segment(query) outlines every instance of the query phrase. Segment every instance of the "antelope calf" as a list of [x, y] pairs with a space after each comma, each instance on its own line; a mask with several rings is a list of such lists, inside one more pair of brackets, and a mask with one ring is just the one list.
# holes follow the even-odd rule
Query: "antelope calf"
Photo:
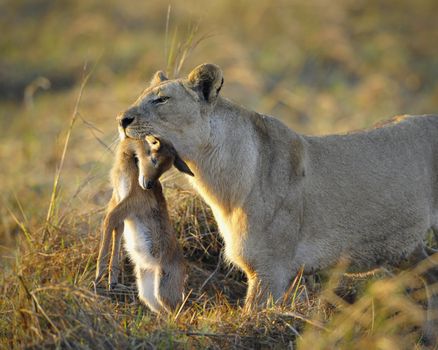
[[[169, 219], [166, 202], [162, 191], [162, 187], [158, 179], [163, 173], [171, 168], [172, 164], [179, 170], [188, 174], [193, 175], [189, 168], [180, 158], [172, 146], [152, 137], [148, 137], [149, 144], [144, 140], [123, 139], [120, 143], [117, 150], [115, 162], [111, 172], [111, 180], [113, 188], [113, 193], [104, 222], [98, 259], [95, 283], [99, 283], [107, 269], [109, 257], [110, 262], [109, 271], [109, 288], [112, 289], [117, 284], [120, 244], [123, 231], [125, 247], [131, 260], [134, 264], [139, 297], [151, 310], [157, 313], [174, 310], [182, 300], [184, 281], [186, 275], [182, 252]], [[111, 240], [112, 247], [110, 252]]]

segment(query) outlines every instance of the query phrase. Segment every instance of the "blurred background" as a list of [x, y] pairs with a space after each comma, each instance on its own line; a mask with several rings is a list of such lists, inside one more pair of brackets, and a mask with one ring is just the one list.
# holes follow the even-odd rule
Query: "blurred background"
[[84, 74], [92, 73], [83, 93], [66, 156], [57, 199], [65, 203], [56, 210], [80, 213], [98, 211], [106, 204], [109, 191], [107, 174], [111, 164], [116, 132], [115, 116], [136, 99], [157, 69], [166, 70], [169, 77], [184, 76], [195, 66], [204, 62], [216, 63], [223, 68], [225, 77], [223, 95], [251, 109], [277, 117], [299, 132], [316, 135], [358, 129], [398, 114], [438, 113], [438, 3], [434, 0], [392, 0], [386, 1], [362, 0], [252, 1], [226, 0], [210, 2], [191, 0], [187, 1], [43, 0], [1, 0], [0, 5], [0, 182], [2, 186], [0, 239], [5, 243], [21, 230], [10, 212], [31, 226], [45, 220], [52, 190], [55, 171], [60, 161], [65, 138]]

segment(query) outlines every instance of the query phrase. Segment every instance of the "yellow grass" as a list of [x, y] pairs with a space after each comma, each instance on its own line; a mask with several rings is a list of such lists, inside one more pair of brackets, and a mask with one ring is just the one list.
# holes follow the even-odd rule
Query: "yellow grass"
[[[112, 160], [116, 136], [115, 115], [131, 104], [157, 69], [167, 70], [170, 76], [185, 75], [193, 66], [206, 61], [220, 64], [226, 77], [222, 94], [255, 110], [274, 115], [299, 132], [314, 134], [338, 132], [369, 126], [380, 120], [404, 113], [436, 113], [438, 109], [438, 32], [435, 1], [358, 2], [313, 0], [304, 2], [281, 0], [272, 2], [223, 0], [209, 3], [192, 0], [168, 3], [156, 1], [69, 1], [65, 2], [6, 0], [0, 12], [0, 149], [2, 193], [0, 199], [0, 348], [49, 347], [76, 348], [262, 348], [339, 349], [423, 349], [419, 328], [425, 318], [424, 305], [426, 290], [416, 271], [383, 271], [372, 277], [351, 279], [339, 277], [345, 266], [311, 277], [297, 275], [283, 303], [248, 315], [241, 309], [247, 282], [242, 273], [225, 264], [221, 256], [222, 243], [210, 209], [194, 194], [177, 173], [166, 174], [165, 184], [170, 213], [190, 269], [184, 306], [168, 317], [156, 317], [137, 301], [130, 263], [124, 259], [121, 279], [128, 288], [105, 296], [94, 295], [91, 286], [95, 271], [100, 223], [110, 192], [107, 176]], [[84, 63], [94, 68], [90, 76], [83, 73]]]

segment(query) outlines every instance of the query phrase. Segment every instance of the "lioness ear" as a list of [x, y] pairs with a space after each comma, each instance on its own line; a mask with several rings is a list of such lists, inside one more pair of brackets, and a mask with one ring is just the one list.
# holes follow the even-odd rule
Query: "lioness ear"
[[151, 152], [155, 152], [159, 151], [159, 150], [161, 146], [161, 142], [156, 137], [149, 135], [147, 137], [146, 135], [146, 140], [149, 145]]
[[194, 176], [193, 172], [191, 170], [185, 162], [177, 155], [175, 156], [174, 165], [178, 170], [191, 176]]
[[306, 175], [305, 162], [305, 150], [303, 144], [300, 140], [297, 139], [292, 141], [291, 145], [293, 150], [291, 153], [291, 157], [293, 170], [296, 176], [299, 177], [303, 177]]
[[213, 102], [217, 97], [222, 87], [224, 81], [223, 76], [221, 69], [217, 66], [213, 64], [202, 64], [197, 67], [189, 74], [188, 79], [189, 83], [193, 89], [197, 91], [204, 100], [208, 102]]
[[168, 80], [168, 79], [165, 75], [163, 71], [157, 71], [154, 75], [151, 81], [150, 86], [154, 86], [157, 85], [162, 82]]

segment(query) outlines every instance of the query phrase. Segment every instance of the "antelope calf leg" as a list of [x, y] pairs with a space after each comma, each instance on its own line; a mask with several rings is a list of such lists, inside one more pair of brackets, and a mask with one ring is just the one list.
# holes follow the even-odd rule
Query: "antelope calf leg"
[[167, 310], [172, 311], [176, 309], [182, 302], [185, 278], [185, 270], [183, 262], [177, 262], [167, 265], [162, 266], [161, 268], [157, 270], [157, 284], [156, 297], [162, 304]]
[[156, 269], [151, 268], [147, 269], [136, 267], [136, 279], [138, 290], [138, 294], [141, 301], [145, 304], [153, 311], [160, 314], [163, 310], [163, 308], [160, 302], [156, 297], [156, 289], [157, 279], [156, 277], [157, 273]]
[[110, 263], [108, 280], [109, 284], [109, 289], [113, 289], [117, 285], [118, 281], [118, 277], [120, 269], [120, 254], [122, 235], [124, 228], [123, 222], [121, 225], [116, 226], [113, 232], [112, 241], [112, 247], [110, 259]]

